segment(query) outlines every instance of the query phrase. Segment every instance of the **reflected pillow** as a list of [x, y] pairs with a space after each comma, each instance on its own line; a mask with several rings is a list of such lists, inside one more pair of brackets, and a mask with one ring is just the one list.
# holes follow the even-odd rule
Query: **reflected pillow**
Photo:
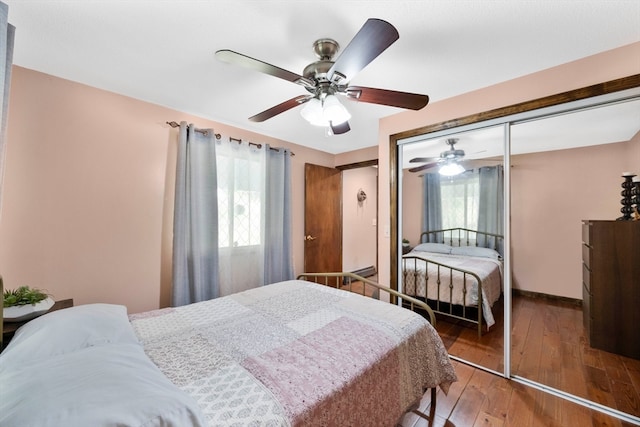
[[450, 245], [442, 243], [422, 243], [418, 245], [412, 250], [417, 251], [425, 252], [440, 253], [447, 254], [451, 253], [452, 249], [454, 249]]
[[472, 256], [489, 258], [498, 260], [502, 259], [499, 253], [493, 249], [481, 247], [471, 246], [452, 247], [451, 255], [457, 255]]

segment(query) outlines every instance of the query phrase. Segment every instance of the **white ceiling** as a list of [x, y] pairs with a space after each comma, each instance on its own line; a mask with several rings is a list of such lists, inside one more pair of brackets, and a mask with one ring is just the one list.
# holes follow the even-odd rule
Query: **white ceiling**
[[[513, 155], [623, 142], [631, 140], [640, 130], [640, 99], [637, 99], [569, 112], [515, 124], [510, 129], [510, 153]], [[402, 169], [419, 166], [424, 163], [411, 163], [411, 159], [418, 157], [438, 158], [442, 152], [449, 149], [446, 140], [450, 138], [457, 138], [455, 149], [465, 151], [465, 160], [473, 160], [491, 158], [501, 158], [504, 154], [504, 131], [502, 125], [477, 129], [442, 137], [430, 138], [427, 134], [423, 140], [418, 137], [410, 138], [411, 143], [403, 145]], [[640, 91], [633, 90], [626, 93], [638, 95]]]
[[385, 19], [396, 27], [401, 37], [350, 82], [356, 85], [427, 94], [433, 102], [618, 47], [640, 41], [640, 0], [415, 0], [411, 1], [285, 0], [198, 0], [1, 0], [9, 5], [9, 20], [16, 28], [14, 64], [256, 132], [331, 153], [339, 153], [377, 145], [378, 119], [404, 110], [344, 100], [352, 115], [350, 133], [327, 137], [324, 130], [307, 124], [299, 115], [299, 106], [262, 123], [251, 123], [246, 118], [306, 91], [300, 86], [269, 76], [220, 62], [213, 57], [216, 50], [230, 49], [300, 74], [305, 66], [315, 60], [311, 45], [317, 38], [334, 38], [344, 48], [369, 17]]

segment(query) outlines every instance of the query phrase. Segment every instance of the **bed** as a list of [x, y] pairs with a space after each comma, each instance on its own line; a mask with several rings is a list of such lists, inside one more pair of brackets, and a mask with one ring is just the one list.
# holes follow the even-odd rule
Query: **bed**
[[420, 237], [420, 243], [402, 257], [402, 292], [428, 303], [435, 313], [451, 318], [477, 324], [478, 336], [482, 337], [483, 325], [488, 329], [495, 324], [492, 308], [502, 295], [503, 271], [502, 257], [499, 251], [502, 247], [503, 239], [501, 235], [462, 228], [453, 228], [423, 232]]
[[436, 386], [447, 392], [456, 375], [441, 340], [424, 316], [390, 303], [338, 288], [357, 281], [373, 286], [390, 301], [429, 311], [424, 303], [351, 273], [313, 274], [196, 304], [127, 315], [125, 306], [106, 304], [82, 305], [46, 314], [21, 327], [0, 357], [0, 425], [5, 426], [192, 426], [235, 426], [396, 425], [407, 411], [413, 410], [429, 388], [434, 407]]

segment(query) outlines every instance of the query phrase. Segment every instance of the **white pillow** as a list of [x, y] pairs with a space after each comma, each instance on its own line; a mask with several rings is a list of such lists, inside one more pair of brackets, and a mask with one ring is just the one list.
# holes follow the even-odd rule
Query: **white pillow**
[[128, 319], [126, 307], [121, 305], [103, 304], [88, 304], [55, 311], [44, 315], [30, 321], [18, 329], [7, 347], [0, 355], [0, 364], [8, 363], [8, 359], [25, 362], [72, 352], [88, 347], [103, 345], [110, 343], [130, 343], [137, 344], [138, 340]]
[[417, 251], [449, 254], [453, 248], [450, 245], [442, 243], [422, 243], [418, 245], [412, 250]]
[[493, 249], [481, 247], [471, 246], [452, 247], [451, 255], [460, 255], [482, 257], [490, 258], [500, 260], [502, 259], [499, 253]]
[[186, 426], [203, 427], [207, 424], [196, 401], [169, 381], [146, 355], [140, 344], [111, 343], [107, 345], [88, 347], [72, 352], [49, 358], [42, 358], [26, 363], [0, 363], [0, 425], [7, 427], [109, 426], [180, 427]]

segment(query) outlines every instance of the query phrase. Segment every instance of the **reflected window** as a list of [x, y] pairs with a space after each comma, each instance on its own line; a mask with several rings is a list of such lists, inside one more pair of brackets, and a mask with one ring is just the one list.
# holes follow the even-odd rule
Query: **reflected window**
[[478, 225], [479, 187], [479, 176], [477, 172], [467, 172], [453, 177], [441, 179], [440, 183], [441, 187], [442, 211], [442, 225], [444, 229], [461, 227], [476, 230]]

